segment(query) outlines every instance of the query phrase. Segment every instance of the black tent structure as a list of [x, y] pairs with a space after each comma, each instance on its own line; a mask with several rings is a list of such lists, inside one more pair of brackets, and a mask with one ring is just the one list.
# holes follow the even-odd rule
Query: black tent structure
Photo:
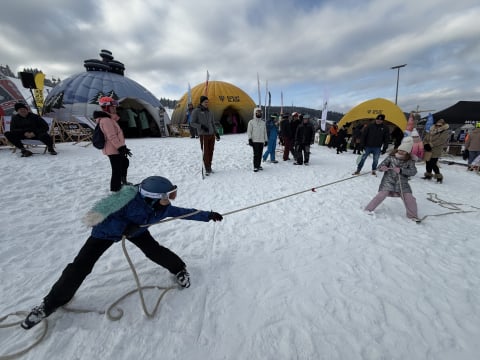
[[458, 124], [475, 123], [476, 121], [480, 121], [480, 101], [459, 101], [454, 105], [433, 114], [434, 120], [444, 119], [450, 125], [454, 124]]

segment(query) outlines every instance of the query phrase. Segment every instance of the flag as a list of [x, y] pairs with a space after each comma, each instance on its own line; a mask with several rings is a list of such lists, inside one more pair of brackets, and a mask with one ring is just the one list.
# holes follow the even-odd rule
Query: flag
[[323, 105], [321, 121], [321, 129], [322, 131], [326, 131], [326, 127], [327, 113], [328, 112], [327, 108], [328, 104], [327, 100], [325, 100]]
[[280, 113], [283, 114], [283, 91], [281, 91], [281, 104]]
[[44, 83], [45, 76], [42, 72], [38, 72], [40, 73], [35, 74], [34, 79], [36, 87], [37, 88], [31, 91], [33, 91], [33, 95], [37, 110], [37, 114], [41, 114], [44, 104], [44, 93], [43, 95]]
[[208, 89], [209, 77], [209, 73], [207, 69], [207, 71], [206, 80], [204, 90], [204, 96], [208, 96]]
[[425, 125], [425, 131], [428, 133], [430, 129], [433, 125], [434, 123], [434, 119], [432, 114], [430, 113], [429, 112], [427, 119], [427, 121]]
[[261, 108], [261, 101], [260, 84], [259, 75], [257, 72], [257, 79], [258, 95], [258, 107]]
[[190, 83], [188, 83], [187, 99], [187, 104], [193, 103], [192, 102], [192, 96]]
[[268, 103], [268, 107], [271, 107], [271, 94], [269, 90], [268, 92], [268, 99], [269, 97]]

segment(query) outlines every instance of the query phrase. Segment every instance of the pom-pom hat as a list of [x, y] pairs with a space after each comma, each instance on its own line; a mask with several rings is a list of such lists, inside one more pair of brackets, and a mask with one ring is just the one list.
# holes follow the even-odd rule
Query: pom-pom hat
[[405, 151], [405, 152], [409, 153], [412, 151], [413, 145], [413, 138], [409, 136], [408, 137], [404, 137], [400, 145], [397, 150]]

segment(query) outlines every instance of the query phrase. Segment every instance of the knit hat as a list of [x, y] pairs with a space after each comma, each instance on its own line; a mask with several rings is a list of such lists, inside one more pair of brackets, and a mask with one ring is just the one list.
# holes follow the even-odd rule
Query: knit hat
[[208, 98], [207, 96], [203, 96], [203, 94], [200, 98], [200, 104], [204, 102], [204, 101], [209, 99]]
[[409, 153], [412, 151], [413, 145], [413, 138], [410, 136], [406, 136], [408, 137], [404, 137], [400, 145], [397, 150], [401, 150], [406, 152]]
[[15, 111], [17, 111], [21, 108], [24, 108], [28, 110], [28, 108], [25, 104], [21, 102], [17, 102], [14, 106]]

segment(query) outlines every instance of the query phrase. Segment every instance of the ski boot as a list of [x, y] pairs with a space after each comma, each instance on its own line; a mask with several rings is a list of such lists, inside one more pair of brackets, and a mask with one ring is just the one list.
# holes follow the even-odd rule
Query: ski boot
[[431, 180], [432, 178], [432, 173], [425, 172], [423, 177], [422, 178], [422, 179], [427, 180]]
[[181, 286], [181, 287], [186, 288], [190, 287], [190, 280], [188, 271], [187, 272], [186, 268], [183, 269], [175, 275], [177, 283]]
[[45, 312], [45, 306], [43, 302], [38, 306], [34, 307], [21, 324], [22, 328], [27, 330], [30, 329], [39, 323], [45, 318], [49, 315]]

